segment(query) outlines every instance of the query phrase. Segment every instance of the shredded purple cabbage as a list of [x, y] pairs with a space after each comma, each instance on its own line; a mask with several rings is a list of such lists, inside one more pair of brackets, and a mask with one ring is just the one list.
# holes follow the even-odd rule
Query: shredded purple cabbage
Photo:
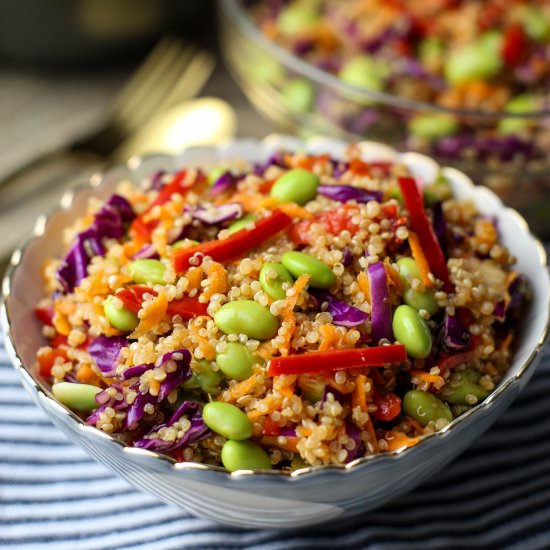
[[111, 337], [103, 335], [100, 335], [91, 342], [88, 346], [88, 352], [91, 356], [104, 377], [114, 377], [116, 373], [117, 362], [121, 349], [127, 346], [127, 339], [123, 336], [115, 336]]
[[433, 225], [436, 236], [443, 251], [445, 252], [446, 248], [445, 244], [445, 239], [447, 228], [447, 226], [442, 207], [442, 201], [437, 201], [432, 205], [433, 219]]
[[151, 175], [149, 186], [150, 189], [159, 191], [161, 189], [165, 186], [163, 179], [165, 174], [165, 170], [158, 170]]
[[346, 185], [319, 185], [317, 190], [319, 194], [336, 201], [345, 202], [350, 200], [354, 200], [359, 203], [367, 203], [371, 201], [375, 201], [382, 202], [382, 193], [378, 191], [372, 191]]
[[[193, 401], [184, 401], [172, 416], [166, 423], [155, 426], [144, 438], [139, 439], [134, 442], [135, 447], [161, 452], [167, 452], [198, 441], [210, 433], [202, 418], [202, 412], [200, 403]], [[189, 418], [191, 425], [183, 437], [174, 441], [166, 441], [159, 438], [149, 437], [153, 434], [157, 432], [164, 427], [169, 427], [181, 419], [184, 415]]]
[[309, 293], [314, 297], [318, 304], [318, 307], [321, 307], [323, 303], [327, 303], [327, 311], [331, 314], [334, 325], [344, 326], [348, 328], [360, 325], [366, 322], [370, 316], [365, 312], [338, 299], [326, 292], [310, 288]]
[[114, 194], [95, 216], [93, 222], [89, 228], [77, 235], [76, 239], [57, 272], [56, 276], [63, 289], [63, 293], [72, 292], [77, 285], [87, 276], [87, 267], [93, 256], [102, 256], [106, 253], [102, 242], [104, 238], [119, 239], [123, 236], [125, 231], [124, 224], [131, 221], [135, 216], [131, 206], [125, 198]]
[[141, 364], [136, 366], [130, 367], [117, 376], [121, 381], [125, 381], [135, 377], [139, 377], [147, 371], [154, 367], [150, 364]]
[[345, 247], [342, 251], [342, 258], [341, 262], [344, 267], [348, 267], [352, 263], [353, 259], [353, 255], [351, 251], [348, 247]]
[[144, 371], [141, 374], [147, 370], [165, 364], [170, 361], [174, 361], [176, 365], [176, 370], [167, 373], [165, 379], [161, 382], [158, 395], [154, 396], [148, 392], [144, 394], [139, 391], [140, 381], [131, 386], [137, 393], [137, 397], [131, 405], [128, 411], [125, 423], [125, 429], [133, 429], [145, 414], [145, 406], [149, 404], [157, 405], [170, 393], [177, 388], [191, 377], [192, 373], [190, 366], [191, 356], [190, 352], [185, 349], [179, 349], [172, 352], [167, 353], [160, 357], [155, 364], [145, 365], [141, 365], [138, 367]]
[[381, 261], [368, 266], [367, 271], [369, 279], [371, 299], [371, 321], [372, 325], [371, 336], [374, 342], [376, 343], [383, 338], [393, 340], [392, 320], [391, 315], [390, 299], [385, 266]]
[[159, 255], [156, 251], [154, 244], [147, 244], [133, 255], [131, 259], [159, 259]]
[[253, 171], [254, 175], [262, 176], [269, 167], [274, 166], [285, 167], [286, 165], [284, 161], [284, 151], [276, 151], [264, 162], [259, 164], [255, 164]]
[[510, 313], [512, 315], [521, 310], [526, 299], [526, 295], [527, 281], [524, 275], [519, 274], [512, 279], [508, 287], [506, 297], [495, 305], [495, 308], [493, 314], [496, 319], [501, 322], [507, 321]]
[[239, 218], [242, 216], [243, 211], [241, 203], [235, 202], [233, 203], [228, 203], [217, 206], [211, 205], [207, 207], [199, 205], [193, 207], [189, 206], [185, 207], [185, 210], [190, 213], [193, 218], [199, 220], [208, 225], [213, 225]]
[[468, 348], [470, 341], [470, 334], [458, 317], [445, 314], [438, 336], [440, 345], [445, 352], [450, 353], [455, 353], [463, 351]]
[[224, 193], [235, 187], [242, 177], [234, 175], [231, 171], [226, 171], [215, 181], [210, 190], [210, 194], [214, 196]]

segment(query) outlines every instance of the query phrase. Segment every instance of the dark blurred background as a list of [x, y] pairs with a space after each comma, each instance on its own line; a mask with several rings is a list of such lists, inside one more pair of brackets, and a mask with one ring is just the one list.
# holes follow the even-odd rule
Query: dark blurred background
[[212, 0], [45, 0], [0, 0], [0, 59], [5, 63], [40, 69], [88, 70], [127, 62], [145, 52], [161, 34], [169, 31], [183, 35], [191, 40], [213, 46], [215, 39], [215, 29], [214, 4]]

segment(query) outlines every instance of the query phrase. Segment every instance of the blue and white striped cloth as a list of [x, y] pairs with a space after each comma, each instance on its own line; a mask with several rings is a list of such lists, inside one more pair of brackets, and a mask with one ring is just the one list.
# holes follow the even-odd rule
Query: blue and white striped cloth
[[429, 482], [392, 505], [368, 514], [359, 522], [291, 532], [236, 530], [192, 517], [135, 490], [69, 442], [31, 401], [8, 362], [4, 349], [0, 346], [0, 549], [49, 549], [62, 550], [123, 549], [262, 550], [333, 549], [346, 550], [357, 549], [506, 548], [522, 550], [550, 548], [550, 348], [524, 393], [500, 421], [467, 452]]

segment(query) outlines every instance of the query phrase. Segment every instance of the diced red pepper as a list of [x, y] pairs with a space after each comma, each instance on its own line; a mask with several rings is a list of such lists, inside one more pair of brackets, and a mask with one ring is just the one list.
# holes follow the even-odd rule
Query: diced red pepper
[[501, 49], [501, 53], [504, 60], [507, 65], [514, 66], [521, 62], [525, 55], [528, 39], [523, 27], [518, 23], [512, 23], [506, 30], [504, 36]]
[[352, 222], [351, 218], [356, 211], [357, 213], [357, 207], [352, 205], [343, 205], [335, 209], [328, 210], [318, 214], [312, 219], [306, 219], [293, 224], [289, 232], [289, 236], [293, 243], [297, 245], [307, 245], [312, 244], [311, 240], [312, 236], [310, 228], [313, 223], [320, 224], [324, 226], [327, 232], [333, 235], [338, 235], [346, 230], [353, 234], [358, 230], [358, 226]]
[[373, 394], [373, 404], [377, 405], [377, 410], [371, 415], [375, 418], [381, 421], [390, 421], [397, 417], [401, 412], [401, 398], [395, 394], [391, 392], [382, 395], [377, 389]]
[[68, 346], [68, 337], [59, 333], [56, 333], [54, 337], [51, 339], [50, 343], [51, 347]]
[[52, 305], [45, 307], [36, 307], [34, 311], [36, 316], [41, 322], [44, 325], [53, 326], [54, 309]]
[[[181, 299], [172, 301], [168, 303], [167, 312], [169, 316], [179, 315], [184, 319], [189, 319], [198, 316], [207, 314], [208, 303], [200, 303], [197, 297], [186, 297]], [[121, 300], [125, 308], [132, 312], [136, 313], [141, 309], [141, 305], [144, 299], [144, 294], [149, 294], [153, 296], [157, 296], [157, 292], [148, 287], [139, 285], [134, 285], [123, 289], [115, 294]]]
[[260, 184], [258, 189], [260, 193], [264, 194], [268, 194], [271, 190], [274, 185], [276, 180], [267, 180]]
[[275, 211], [271, 216], [256, 221], [253, 229], [243, 229], [222, 240], [216, 240], [200, 244], [190, 248], [175, 250], [174, 255], [174, 266], [177, 273], [183, 272], [190, 266], [189, 261], [195, 254], [199, 253], [210, 256], [216, 261], [222, 263], [242, 257], [248, 252], [289, 227], [292, 221], [290, 217], [281, 211]]
[[179, 315], [184, 319], [190, 319], [198, 316], [207, 315], [208, 304], [206, 303], [199, 302], [198, 298], [192, 297], [186, 297], [181, 299], [172, 301], [168, 303], [167, 312], [169, 316]]
[[122, 301], [124, 307], [128, 310], [137, 313], [141, 309], [141, 305], [144, 300], [143, 296], [147, 293], [156, 296], [157, 294], [154, 290], [148, 287], [139, 285], [132, 285], [117, 292], [116, 297]]
[[185, 170], [177, 172], [171, 182], [160, 190], [156, 198], [148, 208], [139, 216], [135, 218], [130, 227], [130, 234], [133, 239], [142, 242], [148, 242], [152, 232], [158, 224], [158, 220], [153, 220], [145, 222], [143, 218], [155, 206], [164, 204], [169, 201], [175, 193], [185, 194], [190, 190], [206, 182], [205, 174], [198, 173], [196, 179], [191, 183], [184, 183], [187, 173]]
[[58, 357], [62, 357], [64, 360], [68, 360], [67, 350], [61, 347], [55, 347], [45, 353], [39, 352], [37, 357], [39, 365], [39, 374], [44, 377], [47, 377], [51, 376], [51, 370], [53, 366], [55, 361]]
[[269, 417], [266, 417], [263, 424], [263, 434], [266, 436], [277, 436], [280, 434], [280, 430], [281, 430], [279, 425]]
[[349, 165], [349, 169], [354, 175], [361, 176], [367, 176], [371, 174], [370, 165], [364, 161], [358, 158], [350, 159]]
[[405, 348], [401, 343], [393, 345], [330, 351], [291, 355], [283, 357], [276, 357], [270, 361], [267, 371], [269, 376], [289, 375], [294, 374], [325, 373], [340, 370], [361, 367], [367, 367], [382, 366], [388, 364], [397, 364], [406, 361], [407, 357]]
[[422, 194], [414, 178], [408, 177], [399, 177], [398, 181], [405, 203], [409, 216], [412, 227], [417, 234], [428, 263], [433, 274], [443, 282], [443, 288], [446, 292], [450, 292], [453, 288], [449, 278], [449, 274], [444, 255], [432, 225], [425, 212]]

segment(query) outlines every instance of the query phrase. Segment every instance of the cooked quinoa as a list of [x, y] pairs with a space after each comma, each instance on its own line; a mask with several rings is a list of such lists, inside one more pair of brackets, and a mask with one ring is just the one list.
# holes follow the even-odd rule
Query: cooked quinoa
[[[48, 344], [36, 352], [41, 375], [51, 384], [54, 395], [101, 431], [113, 434], [129, 445], [160, 451], [179, 461], [195, 461], [234, 469], [256, 467], [289, 470], [309, 465], [343, 464], [360, 457], [414, 445], [484, 399], [498, 385], [510, 362], [514, 340], [513, 322], [529, 291], [525, 279], [512, 268], [516, 260], [499, 240], [498, 220], [477, 213], [474, 203], [457, 201], [443, 175], [420, 188], [402, 164], [362, 162], [359, 149], [351, 145], [344, 160], [279, 151], [261, 165], [242, 164], [208, 170], [182, 169], [176, 173], [158, 172], [138, 185], [123, 181], [108, 202], [91, 201], [88, 214], [66, 230], [67, 257], [48, 261], [44, 268], [46, 298], [36, 307]], [[257, 460], [234, 463], [229, 446], [240, 445]], [[411, 209], [414, 199], [420, 199], [421, 208]]]

